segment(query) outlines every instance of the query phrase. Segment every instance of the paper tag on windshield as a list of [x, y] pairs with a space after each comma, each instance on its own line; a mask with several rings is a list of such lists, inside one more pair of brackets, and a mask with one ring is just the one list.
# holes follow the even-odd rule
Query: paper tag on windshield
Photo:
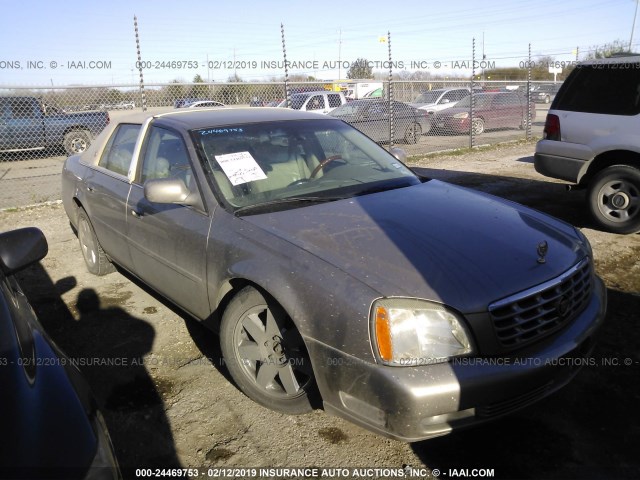
[[216, 160], [233, 186], [236, 186], [245, 183], [258, 180], [266, 179], [268, 177], [248, 151], [240, 152], [214, 156]]

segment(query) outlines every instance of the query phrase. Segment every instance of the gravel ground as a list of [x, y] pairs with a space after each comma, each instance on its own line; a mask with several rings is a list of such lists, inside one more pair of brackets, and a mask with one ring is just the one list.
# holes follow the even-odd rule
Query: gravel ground
[[[217, 337], [129, 277], [118, 272], [100, 278], [88, 274], [63, 209], [58, 203], [25, 209], [0, 212], [0, 231], [33, 224], [45, 231], [51, 250], [41, 264], [20, 274], [23, 287], [49, 334], [69, 356], [84, 360], [81, 367], [102, 407], [125, 477], [135, 478], [135, 467], [232, 467], [419, 468], [424, 478], [431, 469], [439, 469], [443, 478], [472, 476], [472, 469], [491, 469], [498, 478], [639, 478], [640, 464], [637, 453], [640, 436], [637, 407], [640, 396], [640, 356], [638, 352], [640, 297], [640, 235], [620, 236], [596, 231], [585, 212], [583, 192], [566, 192], [563, 185], [537, 175], [532, 166], [533, 144], [518, 144], [460, 155], [413, 158], [410, 163], [422, 174], [515, 200], [552, 214], [582, 228], [594, 247], [597, 272], [606, 280], [609, 296], [609, 314], [595, 354], [597, 365], [586, 367], [568, 387], [535, 405], [496, 422], [434, 440], [409, 444], [382, 438], [318, 409], [305, 416], [287, 416], [264, 409], [246, 398], [229, 379], [221, 361]], [[122, 366], [104, 366], [104, 358], [123, 359]], [[384, 476], [368, 470], [366, 477]], [[275, 473], [272, 478], [293, 478]]]

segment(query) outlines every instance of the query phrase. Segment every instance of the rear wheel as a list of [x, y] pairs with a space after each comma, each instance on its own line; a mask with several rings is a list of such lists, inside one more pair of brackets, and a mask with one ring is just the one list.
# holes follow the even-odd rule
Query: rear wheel
[[605, 169], [598, 173], [590, 182], [588, 192], [588, 200], [591, 213], [594, 219], [602, 228], [615, 233], [626, 234], [640, 231], [640, 170], [626, 165], [617, 165]]
[[89, 272], [95, 275], [101, 276], [116, 271], [113, 265], [109, 260], [99, 243], [85, 210], [81, 209], [78, 215], [78, 238], [82, 254], [86, 265]]
[[89, 133], [83, 130], [75, 130], [67, 133], [64, 137], [63, 145], [67, 154], [72, 155], [83, 153], [90, 145], [91, 141]]
[[315, 384], [310, 360], [303, 340], [292, 321], [286, 313], [275, 301], [251, 287], [246, 287], [231, 300], [223, 315], [220, 333], [221, 349], [229, 372], [241, 391], [254, 401], [270, 409], [289, 414], [301, 414], [312, 410], [309, 393], [314, 389]]

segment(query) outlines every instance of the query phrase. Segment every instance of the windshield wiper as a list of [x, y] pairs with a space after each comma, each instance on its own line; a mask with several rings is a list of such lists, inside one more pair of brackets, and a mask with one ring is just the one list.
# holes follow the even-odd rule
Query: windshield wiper
[[234, 210], [234, 214], [239, 214], [251, 212], [251, 211], [270, 210], [270, 207], [292, 204], [293, 205], [298, 204], [321, 203], [330, 202], [350, 198], [351, 195], [347, 196], [337, 196], [321, 197], [315, 196], [293, 197], [289, 197], [278, 199], [256, 204], [239, 207]]

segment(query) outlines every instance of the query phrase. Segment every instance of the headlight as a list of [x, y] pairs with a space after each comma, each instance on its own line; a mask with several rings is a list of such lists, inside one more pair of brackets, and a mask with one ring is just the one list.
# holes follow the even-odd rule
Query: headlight
[[443, 362], [453, 357], [467, 355], [473, 352], [469, 336], [461, 318], [456, 314], [442, 305], [422, 300], [402, 298], [377, 299], [373, 304], [371, 315], [374, 347], [383, 362], [390, 365], [411, 366]]
[[453, 115], [453, 118], [460, 119], [464, 119], [468, 118], [469, 114], [468, 112], [462, 112]]

